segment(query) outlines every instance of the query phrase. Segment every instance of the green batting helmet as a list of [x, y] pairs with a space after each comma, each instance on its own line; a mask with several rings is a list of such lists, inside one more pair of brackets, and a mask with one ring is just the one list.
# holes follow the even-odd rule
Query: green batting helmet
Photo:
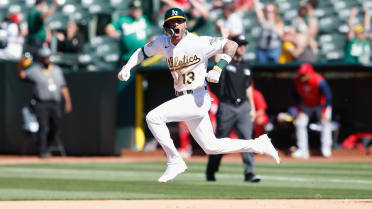
[[177, 8], [170, 8], [172, 9], [168, 9], [165, 14], [164, 19], [164, 24], [168, 21], [172, 19], [174, 19], [178, 18], [186, 20], [185, 14], [181, 9]]
[[186, 21], [185, 13], [180, 9], [178, 8], [171, 8], [166, 11], [164, 18], [164, 22], [163, 27], [166, 33], [172, 36], [173, 33], [174, 35], [173, 29], [170, 28], [167, 23], [169, 20], [176, 19], [184, 19]]

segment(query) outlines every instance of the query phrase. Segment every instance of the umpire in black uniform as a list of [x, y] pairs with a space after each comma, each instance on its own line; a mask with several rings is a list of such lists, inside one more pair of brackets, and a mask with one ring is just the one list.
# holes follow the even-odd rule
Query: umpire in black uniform
[[[244, 61], [243, 56], [246, 50], [246, 46], [247, 42], [244, 36], [240, 35], [232, 38], [239, 46], [233, 59], [222, 73], [220, 80], [220, 97], [219, 108], [217, 114], [217, 121], [216, 138], [223, 138], [228, 137], [233, 128], [235, 127], [239, 138], [249, 140], [252, 136], [253, 121], [255, 117], [255, 108], [252, 93], [252, 86], [251, 71]], [[244, 164], [244, 173], [246, 182], [259, 182], [260, 178], [253, 173], [254, 165], [254, 157], [253, 153], [242, 152], [242, 157]], [[206, 181], [216, 181], [215, 174], [218, 171], [223, 154], [209, 156], [206, 173]]]

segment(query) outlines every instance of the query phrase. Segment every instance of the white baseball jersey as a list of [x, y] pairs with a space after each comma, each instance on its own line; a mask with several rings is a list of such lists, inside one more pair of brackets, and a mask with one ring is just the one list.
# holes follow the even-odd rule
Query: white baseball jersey
[[162, 55], [166, 56], [166, 61], [173, 77], [174, 81], [174, 87], [176, 91], [192, 90], [200, 88], [205, 85], [205, 78], [207, 74], [208, 59], [218, 53], [221, 53], [227, 40], [227, 38], [203, 36], [198, 36], [191, 33], [187, 32], [185, 37], [175, 46], [172, 43], [170, 37], [166, 35], [162, 35], [156, 38], [154, 41], [150, 42], [144, 46], [144, 51], [147, 56]]
[[168, 166], [163, 175], [159, 178], [159, 182], [165, 182], [174, 178], [185, 170], [187, 166], [178, 152], [175, 146], [166, 123], [173, 122], [185, 121], [188, 128], [193, 137], [204, 151], [208, 154], [219, 154], [241, 152], [252, 152], [263, 153], [267, 150], [266, 146], [272, 147], [268, 153], [272, 156], [278, 156], [269, 139], [266, 142], [270, 144], [265, 145], [265, 140], [232, 140], [228, 138], [224, 138], [216, 139], [208, 113], [211, 105], [211, 99], [207, 90], [203, 88], [206, 84], [205, 78], [207, 74], [207, 69], [208, 59], [218, 53], [222, 52], [227, 39], [223, 38], [200, 36], [188, 33], [175, 47], [171, 42], [170, 37], [163, 35], [151, 42], [145, 45], [143, 49], [144, 54], [148, 56], [159, 55], [166, 55], [166, 60], [174, 80], [174, 87], [176, 91], [193, 90], [192, 94], [188, 93], [174, 98], [163, 103], [149, 112], [146, 116], [146, 121], [152, 133], [164, 150], [167, 156], [168, 162]]

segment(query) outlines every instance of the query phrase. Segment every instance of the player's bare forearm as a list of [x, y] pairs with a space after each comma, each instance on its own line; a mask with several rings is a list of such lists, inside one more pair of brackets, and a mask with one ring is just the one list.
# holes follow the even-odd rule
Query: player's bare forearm
[[225, 45], [223, 49], [223, 53], [228, 55], [232, 57], [234, 56], [237, 49], [238, 48], [238, 44], [236, 42], [229, 40], [228, 40]]

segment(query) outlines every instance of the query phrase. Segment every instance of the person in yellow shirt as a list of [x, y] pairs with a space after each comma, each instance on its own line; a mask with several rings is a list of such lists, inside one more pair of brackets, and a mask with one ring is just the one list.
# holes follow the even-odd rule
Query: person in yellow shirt
[[286, 28], [285, 27], [282, 42], [283, 40], [281, 54], [278, 62], [281, 64], [285, 64], [290, 62], [294, 60], [294, 58], [290, 52], [289, 51], [295, 47], [294, 43], [290, 40], [294, 37], [295, 30], [291, 28]]

